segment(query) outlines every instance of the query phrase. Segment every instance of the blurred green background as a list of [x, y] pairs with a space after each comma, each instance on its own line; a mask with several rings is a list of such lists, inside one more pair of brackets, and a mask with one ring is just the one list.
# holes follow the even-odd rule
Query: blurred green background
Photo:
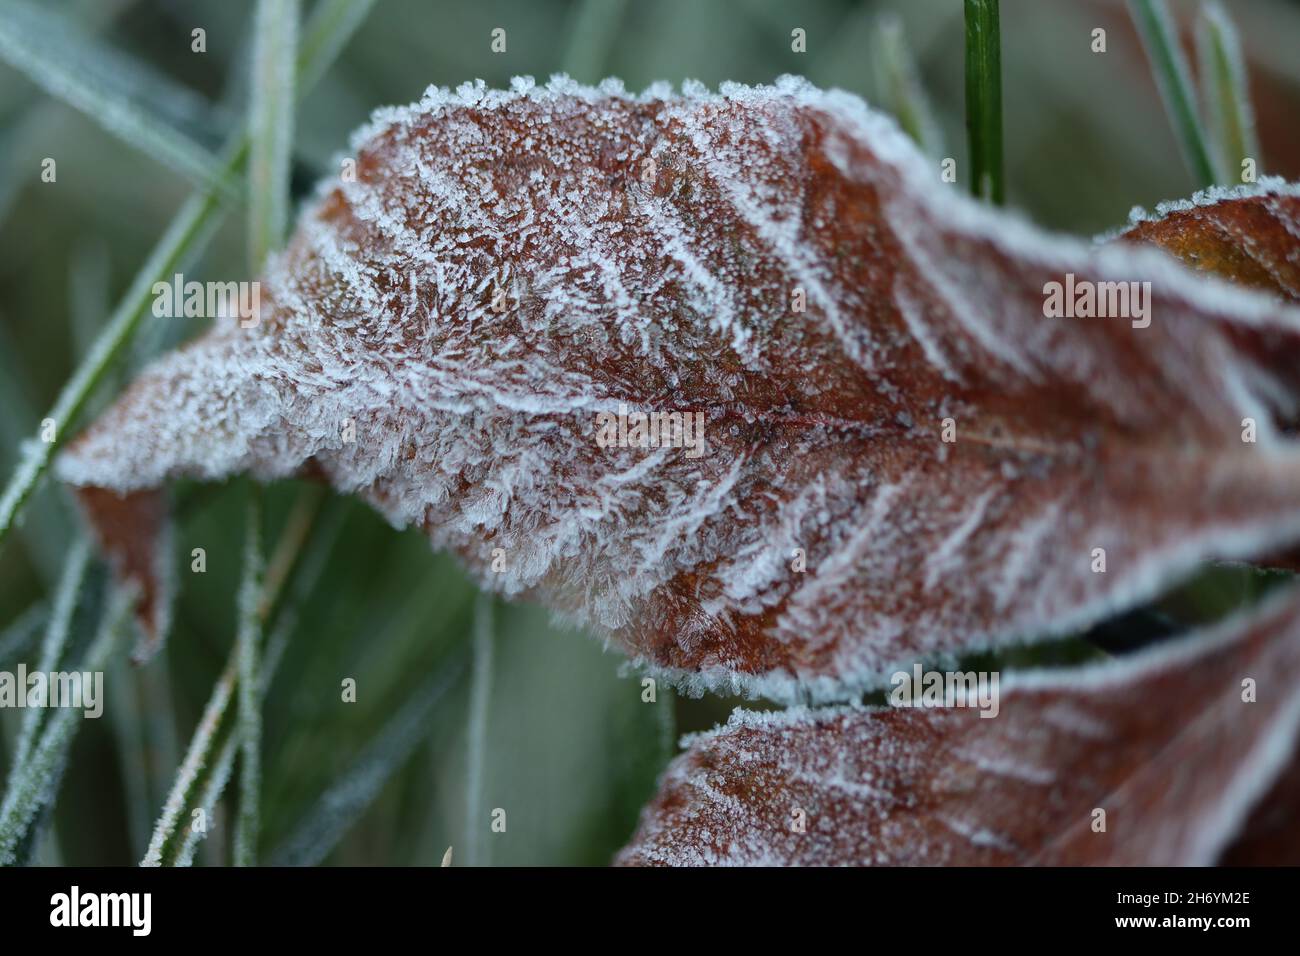
[[[678, 734], [723, 720], [735, 700], [683, 701], [661, 686], [656, 703], [643, 703], [641, 681], [589, 637], [553, 627], [543, 611], [480, 600], [457, 566], [413, 532], [395, 532], [360, 504], [331, 500], [308, 547], [292, 633], [266, 703], [262, 860], [299, 863], [436, 864], [451, 844], [458, 864], [602, 864], [626, 841]], [[297, 120], [294, 183], [299, 198], [329, 170], [352, 130], [376, 107], [418, 99], [426, 86], [568, 71], [585, 82], [616, 74], [633, 90], [658, 80], [767, 82], [788, 72], [885, 102], [872, 61], [882, 15], [900, 19], [950, 154], [964, 163], [962, 6], [959, 0], [775, 2], [771, 0], [526, 0], [381, 0], [331, 70], [302, 104]], [[0, 65], [0, 474], [8, 478], [17, 456], [192, 185]], [[1089, 235], [1122, 225], [1131, 206], [1185, 196], [1193, 189], [1123, 4], [1114, 0], [1002, 0], [1008, 204], [1046, 227]], [[108, 676], [109, 710], [80, 730], [37, 862], [121, 865], [139, 860], [178, 761], [233, 641], [246, 487], [237, 482], [215, 488], [180, 487], [176, 553], [181, 599], [168, 650], [142, 670], [118, 661]], [[252, 0], [91, 0], [43, 4], [148, 68], [145, 105], [214, 151], [246, 107]], [[1227, 5], [1244, 36], [1263, 147], [1262, 171], [1300, 179], [1300, 6], [1280, 0], [1235, 0]], [[46, 483], [28, 510], [21, 532], [0, 551], [0, 650], [33, 661], [24, 629], [3, 629], [47, 605], [76, 523], [63, 491]], [[236, 209], [185, 277], [245, 278], [244, 222]], [[1172, 598], [1187, 619], [1220, 612], [1249, 589], [1225, 571]], [[492, 635], [481, 746], [470, 746], [470, 655], [476, 625]], [[148, 318], [131, 352], [131, 367], [202, 330], [201, 321]], [[268, 492], [267, 538], [273, 542], [299, 489], [287, 482]], [[231, 817], [227, 806], [200, 851], [199, 862], [226, 861]], [[0, 711], [0, 768], [5, 771], [19, 716]], [[467, 811], [470, 764], [481, 759], [479, 805]], [[207, 550], [207, 573], [190, 574], [188, 554], [196, 546]], [[126, 367], [94, 399], [92, 415], [131, 371]], [[506, 809], [506, 833], [488, 832], [490, 810]], [[1090, 52], [1091, 30], [1108, 30], [1106, 55]], [[57, 159], [57, 183], [39, 180], [44, 157]], [[506, 29], [506, 53], [489, 51], [491, 30]], [[791, 52], [790, 31], [807, 32], [807, 53]], [[190, 51], [194, 28], [206, 29], [206, 53]], [[341, 701], [343, 679], [357, 681], [357, 702]]]

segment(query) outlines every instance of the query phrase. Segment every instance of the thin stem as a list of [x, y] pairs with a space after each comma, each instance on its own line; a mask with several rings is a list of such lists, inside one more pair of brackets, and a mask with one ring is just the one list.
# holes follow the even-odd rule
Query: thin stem
[[901, 20], [897, 15], [881, 16], [874, 31], [872, 64], [874, 68], [876, 93], [881, 105], [892, 112], [903, 129], [927, 155], [936, 158], [943, 156], [943, 136], [920, 78], [913, 55], [905, 37]]
[[192, 866], [194, 854], [199, 844], [213, 825], [216, 804], [229, 781], [239, 741], [238, 735], [232, 732], [227, 735], [198, 800], [198, 807], [202, 812], [206, 824], [202, 831], [196, 830], [191, 823], [176, 853], [174, 864], [179, 867]]
[[274, 866], [313, 866], [323, 861], [353, 825], [366, 807], [370, 805], [393, 773], [402, 766], [434, 727], [432, 719], [436, 706], [464, 671], [463, 652], [440, 665], [433, 676], [390, 718], [377, 736], [351, 764], [337, 783], [325, 791], [282, 846], [271, 857]]
[[199, 96], [168, 81], [167, 77], [138, 63], [122, 53], [97, 41], [62, 15], [18, 0], [6, 0], [0, 20], [0, 58], [51, 95], [76, 109], [123, 142], [160, 161], [193, 180], [195, 184], [233, 194], [233, 181], [207, 149], [156, 114], [203, 111], [207, 124], [216, 119], [206, 114], [206, 103]]
[[243, 562], [243, 578], [240, 590], [240, 618], [237, 638], [238, 682], [238, 735], [240, 743], [240, 798], [234, 845], [234, 863], [238, 866], [255, 866], [260, 813], [261, 730], [260, 663], [262, 624], [259, 611], [262, 601], [264, 566], [261, 538], [262, 509], [260, 487], [252, 486], [249, 493]]
[[1224, 184], [1241, 181], [1243, 162], [1253, 159], [1258, 172], [1260, 150], [1255, 131], [1254, 113], [1250, 97], [1240, 40], [1234, 25], [1223, 6], [1214, 0], [1201, 8], [1197, 31], [1198, 56], [1201, 68], [1203, 99], [1218, 165], [1218, 181]]
[[267, 565], [265, 584], [257, 613], [263, 621], [275, 621], [286, 592], [285, 584], [297, 569], [305, 550], [305, 544], [316, 525], [326, 494], [323, 486], [312, 484], [304, 487], [296, 498]]
[[112, 661], [110, 670], [106, 677], [110, 699], [108, 711], [121, 769], [128, 820], [127, 830], [132, 854], [143, 853], [149, 837], [149, 808], [152, 804], [148, 789], [148, 748], [145, 744], [140, 693], [136, 690], [135, 669], [126, 661], [119, 658]]
[[[47, 416], [55, 424], [51, 441], [30, 440], [23, 448], [18, 468], [0, 499], [0, 544], [6, 539], [20, 510], [25, 504], [90, 397], [133, 336], [153, 300], [152, 289], [154, 282], [179, 270], [205, 243], [215, 225], [221, 203], [217, 190], [207, 190], [193, 196], [185, 203], [137, 276], [88, 354], [64, 386]], [[227, 153], [227, 168], [235, 170], [244, 148], [242, 143]]]
[[[240, 645], [237, 641], [214, 687], [199, 723], [192, 737], [156, 824], [142, 866], [158, 866], [178, 860], [174, 839], [180, 817], [203, 779], [204, 769], [212, 765], [220, 769], [220, 756], [213, 765], [214, 754], [224, 753], [222, 728], [238, 679]], [[338, 523], [327, 521], [328, 529], [322, 531], [315, 521], [319, 507], [311, 509], [313, 525], [304, 533], [292, 519], [278, 540], [272, 565], [280, 564], [288, 570], [279, 575], [267, 574], [257, 606], [264, 615], [259, 626], [265, 630], [278, 632], [288, 610], [281, 599], [280, 591], [288, 589], [291, 581], [296, 592], [303, 583], [310, 584], [318, 575], [329, 546], [320, 539], [338, 531]], [[261, 674], [260, 693], [264, 694], [279, 659], [282, 643], [271, 640]], [[292, 514], [299, 514], [305, 507], [303, 500], [311, 497], [312, 488], [302, 494]], [[298, 556], [307, 554], [309, 542], [314, 544], [311, 562], [300, 561]], [[237, 740], [237, 733], [231, 731], [225, 737]], [[213, 775], [208, 773], [209, 787]]]
[[[24, 763], [20, 774], [11, 782], [0, 810], [0, 866], [11, 865], [32, 823], [53, 798], [73, 739], [83, 717], [83, 710], [73, 707], [59, 707], [48, 720], [39, 740]], [[134, 591], [127, 589], [115, 589], [96, 636], [78, 670], [90, 674], [102, 673], [134, 602]]]
[[[52, 612], [42, 644], [36, 671], [48, 674], [56, 669], [66, 647], [82, 585], [89, 562], [90, 550], [88, 542], [83, 537], [75, 542], [68, 554], [58, 587]], [[46, 709], [38, 706], [25, 710], [10, 775], [11, 780], [20, 772], [36, 739], [41, 719]]]
[[237, 673], [238, 657], [232, 654], [211, 693], [156, 824], [147, 850], [140, 866], [162, 866], [164, 852], [176, 829], [177, 823], [186, 806], [188, 797], [214, 749], [217, 733], [233, 693]]
[[1155, 79], [1190, 171], [1200, 186], [1207, 187], [1215, 183], [1215, 174], [1204, 130], [1196, 109], [1195, 98], [1186, 61], [1164, 0], [1130, 0], [1132, 15], [1151, 64]]
[[487, 745], [487, 730], [492, 689], [494, 642], [493, 598], [490, 594], [480, 593], [475, 604], [472, 665], [468, 726], [466, 812], [466, 862], [472, 866], [487, 865], [487, 856], [482, 835], [485, 824], [483, 812], [485, 761]]
[[564, 72], [584, 82], [594, 82], [600, 79], [610, 49], [624, 15], [627, 0], [581, 0], [574, 8], [567, 33], [570, 38], [561, 64]]
[[9, 663], [18, 659], [19, 655], [23, 654], [34, 639], [35, 635], [48, 620], [49, 610], [42, 602], [38, 601], [26, 610], [0, 633], [0, 668]]
[[1003, 161], [1002, 101], [1000, 50], [1000, 20], [998, 0], [965, 0], [965, 24], [966, 116], [972, 174], [970, 188], [974, 196], [1001, 206], [1005, 200]]
[[248, 249], [251, 268], [256, 273], [263, 268], [267, 255], [282, 245], [288, 222], [290, 159], [293, 129], [294, 67], [299, 11], [298, 0], [259, 0], [256, 13], [250, 122]]

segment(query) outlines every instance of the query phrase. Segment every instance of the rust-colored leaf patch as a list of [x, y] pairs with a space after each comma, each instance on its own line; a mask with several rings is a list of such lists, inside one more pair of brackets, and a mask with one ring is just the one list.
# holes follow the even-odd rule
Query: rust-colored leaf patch
[[1291, 191], [1252, 194], [1248, 191], [1216, 190], [1200, 194], [1193, 200], [1162, 205], [1154, 217], [1139, 217], [1121, 236], [1127, 241], [1157, 245], [1197, 270], [1219, 276], [1241, 285], [1275, 293], [1294, 302], [1300, 300], [1300, 197]]
[[1001, 684], [996, 716], [985, 718], [976, 707], [793, 710], [772, 714], [737, 712], [727, 726], [696, 737], [665, 774], [660, 793], [644, 811], [639, 831], [618, 859], [623, 864], [698, 865], [1201, 865], [1217, 862], [1295, 862], [1296, 773], [1286, 770], [1300, 729], [1300, 598], [1290, 598], [1202, 636], [1098, 667], [1010, 676]]
[[[853, 97], [785, 79], [774, 87], [645, 92], [519, 80], [509, 93], [469, 86], [380, 114], [355, 137], [356, 181], [327, 182], [262, 286], [260, 322], [248, 329], [231, 320], [156, 364], [59, 459], [59, 475], [79, 488], [136, 494], [182, 476], [291, 476], [307, 468], [461, 556], [486, 588], [541, 600], [681, 685], [816, 700], [841, 698], [920, 658], [1065, 632], [1154, 593], [1208, 557], [1251, 557], [1300, 540], [1300, 455], [1280, 431], [1300, 402], [1296, 381], [1261, 360], [1261, 334], [1300, 355], [1297, 312], [1272, 296], [1197, 276], [1161, 251], [1054, 237], [962, 197], [890, 122]], [[138, 551], [107, 525], [102, 506], [93, 512], [110, 547]], [[1275, 182], [1257, 194], [1292, 195]]]

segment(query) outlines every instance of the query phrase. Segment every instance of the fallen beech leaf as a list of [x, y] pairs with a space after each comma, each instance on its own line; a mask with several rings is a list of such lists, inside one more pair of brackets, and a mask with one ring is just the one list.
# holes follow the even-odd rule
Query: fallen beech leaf
[[[1200, 865], [1214, 863], [1246, 822], [1277, 826], [1279, 791], [1259, 800], [1285, 769], [1300, 730], [1300, 597], [1293, 591], [1287, 599], [1189, 640], [1085, 669], [1016, 675], [1002, 680], [997, 716], [987, 719], [969, 708], [795, 709], [775, 714], [737, 712], [726, 726], [696, 737], [665, 773], [660, 792], [643, 813], [639, 831], [617, 859], [621, 864], [848, 865]], [[1259, 829], [1246, 828], [1251, 840], [1227, 855], [1259, 848]], [[1255, 680], [1255, 702], [1243, 700], [1246, 678]]]
[[[786, 78], [773, 87], [623, 93], [613, 82], [592, 90], [558, 78], [545, 88], [431, 90], [417, 106], [382, 111], [355, 138], [357, 179], [327, 184], [264, 283], [260, 324], [227, 323], [156, 364], [59, 459], [58, 474], [73, 485], [137, 494], [179, 476], [289, 476], [308, 466], [342, 492], [360, 494], [397, 525], [422, 525], [436, 546], [455, 549], [490, 589], [539, 598], [693, 692], [715, 687], [783, 699], [835, 699], [876, 681], [900, 661], [1069, 631], [1150, 595], [1209, 556], [1249, 557], [1300, 538], [1300, 457], [1273, 426], [1298, 405], [1291, 379], [1267, 375], [1244, 340], [1267, 332], [1297, 342], [1298, 313], [1266, 296], [1193, 275], [1161, 252], [1055, 238], [961, 196], [891, 123], [854, 97]], [[1149, 320], [1044, 317], [1049, 282], [1150, 281]], [[624, 411], [698, 413], [705, 443], [689, 448], [600, 447], [596, 416]], [[102, 533], [109, 523], [102, 495], [89, 511]], [[1243, 418], [1258, 421], [1259, 443], [1242, 443]], [[1272, 182], [1259, 191], [1292, 196], [1294, 189]]]

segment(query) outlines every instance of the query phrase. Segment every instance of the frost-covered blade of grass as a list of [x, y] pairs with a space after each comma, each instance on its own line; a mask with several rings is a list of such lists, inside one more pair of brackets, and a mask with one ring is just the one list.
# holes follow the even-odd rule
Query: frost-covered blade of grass
[[[69, 551], [56, 594], [52, 612], [40, 650], [36, 671], [48, 674], [56, 669], [64, 653], [90, 557], [89, 542], [81, 537]], [[25, 710], [11, 770], [11, 779], [20, 772], [36, 739], [41, 720], [46, 712], [46, 708], [32, 707]]]
[[159, 818], [154, 827], [149, 846], [140, 866], [163, 866], [166, 853], [175, 834], [179, 820], [211, 755], [216, 749], [218, 732], [234, 690], [237, 674], [237, 657], [232, 655], [213, 688], [178, 771]]
[[232, 733], [226, 737], [204, 784], [198, 800], [198, 808], [202, 813], [206, 825], [200, 830], [192, 825], [187, 828], [183, 839], [176, 853], [174, 865], [184, 867], [192, 865], [194, 854], [200, 842], [206, 838], [212, 826], [216, 805], [230, 778], [239, 741], [238, 734]]
[[250, 127], [248, 248], [252, 268], [260, 271], [267, 255], [282, 244], [288, 223], [289, 193], [288, 188], [293, 128], [294, 64], [296, 56], [299, 7], [297, 0], [259, 0], [254, 25], [254, 45]]
[[106, 676], [106, 689], [109, 699], [107, 709], [121, 770], [130, 846], [133, 855], [142, 854], [147, 846], [150, 832], [149, 808], [151, 804], [148, 789], [148, 756], [145, 742], [140, 700], [136, 692], [135, 669], [124, 660], [114, 659]]
[[[0, 468], [6, 474], [20, 462], [25, 444], [31, 436], [31, 423], [39, 421], [39, 409], [30, 397], [40, 393], [29, 374], [33, 368], [25, 362], [20, 344], [11, 330], [0, 322], [0, 407], [5, 411], [0, 417]], [[55, 589], [73, 533], [72, 515], [54, 495], [37, 495], [20, 528], [24, 548], [39, 572], [47, 590]], [[7, 144], [0, 141], [0, 157], [4, 156]], [[5, 173], [0, 166], [0, 177]]]
[[484, 821], [482, 815], [487, 742], [487, 727], [491, 704], [494, 649], [494, 627], [493, 600], [490, 594], [480, 592], [475, 607], [473, 633], [472, 677], [469, 702], [465, 820], [466, 858], [470, 866], [486, 865], [482, 833]]
[[[387, 723], [378, 736], [342, 775], [339, 781], [324, 793], [281, 847], [272, 854], [271, 861], [273, 866], [309, 866], [318, 864], [329, 854], [380, 792], [383, 786], [406, 761], [433, 728], [431, 719], [434, 709], [449, 688], [457, 682], [464, 668], [464, 661], [458, 656], [445, 663], [403, 706]], [[475, 668], [479, 659], [476, 653]]]
[[48, 620], [49, 610], [42, 601], [31, 606], [0, 633], [0, 669], [4, 669], [12, 662], [16, 661], [27, 649], [33, 641], [36, 635]]
[[[194, 849], [187, 835], [178, 846], [177, 830], [181, 817], [196, 794], [202, 793], [199, 804], [206, 807], [208, 798], [214, 806], [229, 778], [219, 779], [227, 740], [238, 741], [238, 734], [225, 731], [227, 712], [238, 680], [240, 644], [237, 640], [196, 727], [154, 829], [141, 866], [176, 864], [187, 854], [192, 859]], [[316, 523], [321, 495], [311, 488], [301, 495], [276, 545], [264, 585], [254, 604], [262, 618], [259, 628], [273, 631], [260, 673], [259, 693], [264, 695], [282, 653], [285, 635], [282, 629], [293, 610], [281, 603], [281, 592], [291, 590], [297, 598], [311, 589], [319, 575], [333, 535], [338, 533], [340, 512], [334, 511], [327, 522]]]
[[260, 667], [262, 624], [259, 609], [262, 599], [265, 564], [261, 540], [262, 509], [260, 488], [253, 486], [249, 492], [243, 560], [243, 575], [239, 596], [239, 619], [237, 639], [238, 679], [238, 733], [240, 757], [240, 797], [234, 847], [234, 863], [238, 866], [255, 866], [260, 814], [261, 740], [262, 729], [260, 683]]
[[[43, 157], [45, 150], [37, 151], [44, 140], [44, 132], [53, 114], [64, 107], [42, 97], [8, 119], [0, 133], [0, 224], [6, 220], [16, 197], [27, 182], [24, 170], [29, 169], [34, 157]], [[95, 35], [117, 17], [132, 0], [84, 0], [73, 5], [70, 15], [87, 35]], [[10, 101], [6, 100], [3, 105], [8, 106]]]
[[[299, 0], [259, 0], [254, 23], [254, 49], [250, 117], [248, 254], [252, 270], [261, 271], [269, 254], [281, 247], [288, 225], [290, 164], [294, 122], [294, 81], [299, 13]], [[237, 733], [240, 759], [240, 796], [234, 843], [234, 863], [238, 866], [255, 866], [260, 828], [261, 751], [262, 722], [261, 701], [261, 667], [265, 562], [261, 539], [262, 508], [260, 488], [250, 488], [245, 535], [244, 568], [240, 593], [237, 643], [239, 682]], [[218, 794], [225, 782], [214, 776]]]
[[175, 118], [186, 117], [199, 129], [220, 125], [210, 107], [196, 94], [181, 88], [161, 74], [100, 43], [57, 14], [22, 0], [5, 0], [0, 5], [0, 57], [51, 95], [78, 110], [124, 143], [161, 162], [204, 187], [233, 192], [235, 181], [214, 155], [175, 125]]
[[1178, 40], [1176, 29], [1164, 0], [1130, 0], [1132, 15], [1151, 64], [1155, 79], [1190, 171], [1201, 188], [1215, 184], [1215, 173], [1204, 130], [1197, 111], [1195, 97], [1187, 64]]
[[[62, 707], [55, 710], [46, 723], [42, 734], [9, 786], [0, 809], [0, 866], [12, 865], [31, 825], [47, 805], [53, 801], [70, 746], [83, 717], [83, 710], [72, 707]], [[113, 593], [96, 635], [78, 670], [91, 673], [103, 671], [119, 636], [127, 621], [134, 596], [132, 591], [117, 588]]]
[[[40, 441], [33, 437], [23, 446], [17, 470], [0, 499], [0, 544], [6, 539], [20, 510], [27, 501], [94, 390], [130, 341], [154, 299], [152, 288], [155, 282], [180, 270], [199, 253], [214, 229], [221, 202], [218, 190], [207, 190], [191, 197], [184, 205], [138, 274], [91, 350], [64, 386], [47, 416], [54, 424], [53, 441]], [[236, 154], [243, 154], [241, 143], [235, 149]]]
[[[152, 284], [172, 275], [201, 252], [216, 225], [222, 208], [221, 193], [213, 187], [194, 194], [182, 207], [130, 287], [92, 349], [63, 388], [47, 417], [55, 421], [54, 441], [46, 442], [32, 438], [22, 449], [18, 467], [0, 498], [0, 545], [5, 541], [17, 518], [94, 390], [130, 341], [153, 300]], [[302, 52], [298, 59], [299, 95], [314, 85], [370, 10], [374, 0], [325, 0], [316, 9], [305, 30]], [[223, 155], [223, 169], [235, 176], [247, 157], [248, 138], [245, 133], [232, 142]]]
[[872, 66], [879, 105], [892, 112], [902, 127], [928, 156], [938, 158], [944, 155], [943, 136], [918, 72], [913, 55], [905, 36], [901, 19], [896, 14], [880, 17], [872, 38]]
[[1258, 176], [1260, 162], [1260, 148], [1256, 137], [1254, 116], [1240, 42], [1235, 26], [1222, 4], [1213, 0], [1201, 8], [1197, 23], [1197, 44], [1204, 108], [1218, 166], [1218, 181], [1224, 185], [1242, 180], [1242, 163], [1253, 159]]
[[[187, 828], [172, 862], [173, 866], [192, 866], [195, 853], [211, 831], [218, 801], [229, 782], [239, 744], [239, 735], [232, 731], [227, 733], [214, 762], [201, 782], [198, 805], [207, 824], [207, 829], [197, 831], [193, 825]], [[296, 619], [295, 611], [287, 610], [266, 642], [266, 650], [261, 664], [259, 693], [265, 702], [266, 690], [289, 641], [289, 636]]]

